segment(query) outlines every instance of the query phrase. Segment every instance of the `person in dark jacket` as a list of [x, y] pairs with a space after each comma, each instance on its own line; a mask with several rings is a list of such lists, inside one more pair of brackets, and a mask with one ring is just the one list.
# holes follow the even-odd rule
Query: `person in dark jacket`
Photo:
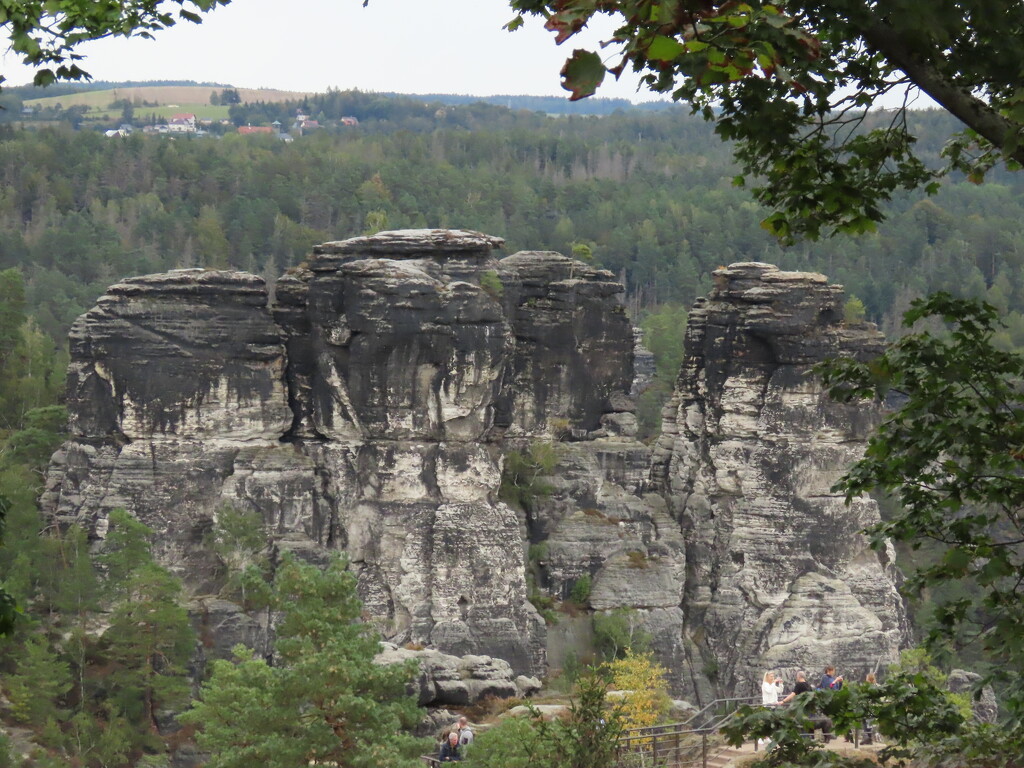
[[450, 762], [461, 761], [462, 757], [460, 753], [460, 737], [458, 731], [453, 730], [448, 734], [448, 738], [442, 745], [440, 749], [439, 758], [439, 762]]
[[[821, 729], [823, 741], [828, 742], [833, 738], [833, 724], [831, 719], [825, 715], [809, 714], [808, 718], [814, 729]], [[796, 673], [796, 682], [793, 690], [786, 698], [782, 700], [781, 704], [787, 704], [800, 694], [808, 692], [812, 690], [811, 686], [806, 680], [805, 672], [801, 671]]]
[[819, 684], [819, 689], [825, 689], [838, 690], [842, 688], [843, 682], [843, 676], [835, 676], [835, 666], [827, 666]]

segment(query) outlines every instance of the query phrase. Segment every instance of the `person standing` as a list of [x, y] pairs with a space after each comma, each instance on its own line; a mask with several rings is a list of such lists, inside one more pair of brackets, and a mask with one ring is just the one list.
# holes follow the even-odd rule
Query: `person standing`
[[[873, 744], [875, 740], [874, 727], [874, 721], [866, 718], [863, 722], [864, 737], [862, 743], [865, 744]], [[868, 672], [865, 678], [865, 684], [869, 686], [877, 686], [877, 679], [874, 673]]]
[[779, 704], [779, 698], [783, 689], [783, 681], [777, 680], [773, 672], [769, 671], [764, 674], [761, 688], [762, 694], [762, 703], [766, 706], [773, 706]]
[[438, 758], [440, 762], [450, 762], [461, 761], [462, 757], [460, 750], [460, 737], [458, 731], [452, 730], [448, 733], [448, 738], [441, 746]]
[[464, 747], [472, 743], [475, 735], [469, 726], [467, 717], [461, 716], [453, 728], [459, 733], [459, 744]]
[[783, 704], [787, 704], [791, 701], [798, 695], [812, 690], [812, 688], [806, 680], [806, 675], [802, 670], [796, 673], [796, 680], [793, 691], [784, 698], [780, 703]]
[[[833, 738], [833, 724], [831, 718], [823, 715], [808, 713], [808, 717], [813, 729], [821, 729], [823, 741], [828, 742]], [[806, 675], [802, 670], [796, 673], [796, 680], [793, 691], [781, 701], [782, 704], [787, 704], [800, 694], [812, 691], [812, 687], [806, 680]]]
[[838, 690], [842, 688], [843, 682], [843, 676], [835, 676], [835, 667], [830, 665], [826, 667], [818, 688], [825, 689]]

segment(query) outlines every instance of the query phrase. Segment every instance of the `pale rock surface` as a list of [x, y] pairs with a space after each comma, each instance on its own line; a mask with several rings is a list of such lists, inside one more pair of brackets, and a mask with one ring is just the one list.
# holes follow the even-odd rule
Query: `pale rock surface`
[[[308, 267], [292, 270], [277, 282], [272, 306], [262, 279], [245, 273], [187, 270], [126, 280], [114, 286], [72, 329], [69, 385], [72, 437], [53, 457], [42, 504], [60, 524], [80, 523], [102, 547], [110, 511], [122, 506], [154, 529], [158, 559], [183, 577], [193, 597], [192, 617], [205, 643], [201, 658], [225, 655], [235, 642], [269, 649], [272, 623], [218, 597], [225, 575], [204, 541], [225, 504], [260, 513], [275, 558], [286, 552], [323, 565], [335, 552], [348, 555], [368, 617], [393, 644], [383, 655], [420, 659], [419, 697], [433, 705], [462, 706], [486, 695], [528, 695], [545, 669], [546, 625], [527, 599], [529, 574], [538, 589], [564, 601], [584, 575], [591, 584], [584, 611], [625, 612], [670, 672], [670, 689], [700, 704], [719, 694], [751, 694], [765, 667], [790, 672], [834, 662], [850, 672], [894, 659], [906, 624], [890, 550], [874, 554], [857, 531], [879, 518], [874, 502], [859, 499], [849, 509], [828, 489], [861, 449], [877, 414], [869, 408], [836, 406], [827, 400], [809, 369], [831, 354], [871, 355], [881, 351], [882, 339], [872, 328], [842, 326], [842, 290], [822, 277], [749, 262], [715, 272], [715, 290], [691, 312], [684, 365], [655, 449], [636, 441], [634, 359], [650, 362], [623, 310], [615, 276], [555, 253], [526, 251], [496, 261], [499, 239], [473, 232], [426, 230], [386, 233], [316, 246]], [[551, 492], [520, 514], [497, 499], [503, 452], [554, 440], [557, 467], [545, 481]]]
[[[286, 551], [318, 564], [343, 551], [356, 575], [368, 617], [392, 641], [432, 646], [457, 655], [483, 653], [505, 660], [516, 675], [544, 670], [545, 625], [527, 598], [522, 520], [498, 498], [504, 432], [547, 436], [552, 425], [582, 435], [601, 429], [628, 434], [633, 334], [619, 301], [622, 290], [611, 274], [552, 253], [523, 252], [497, 262], [492, 253], [501, 239], [456, 229], [389, 232], [317, 246], [307, 268], [293, 270], [278, 281], [272, 306], [263, 279], [246, 273], [188, 270], [128, 279], [115, 285], [72, 328], [69, 391], [72, 439], [52, 457], [43, 509], [61, 524], [80, 523], [102, 547], [110, 511], [121, 506], [153, 528], [157, 558], [186, 580], [211, 654], [224, 654], [235, 640], [266, 644], [266, 621], [247, 618], [216, 597], [225, 575], [204, 543], [224, 505], [259, 512], [276, 557]], [[460, 698], [463, 683], [451, 679], [449, 697]], [[637, 484], [642, 473], [636, 465], [624, 471]], [[502, 690], [515, 692], [514, 675]]]
[[872, 326], [847, 327], [842, 323], [843, 291], [816, 273], [782, 272], [768, 264], [742, 263], [714, 271], [715, 289], [692, 309], [686, 335], [685, 357], [673, 398], [665, 408], [663, 434], [655, 449], [652, 476], [685, 540], [685, 575], [681, 584], [681, 643], [673, 651], [686, 659], [677, 671], [676, 685], [705, 700], [721, 693], [754, 694], [765, 669], [780, 670], [789, 681], [797, 669], [817, 670], [830, 663], [859, 674], [894, 660], [907, 639], [907, 618], [898, 590], [892, 548], [875, 553], [858, 531], [879, 519], [876, 503], [860, 498], [849, 508], [829, 488], [862, 451], [870, 429], [877, 423], [878, 411], [864, 405], [842, 406], [829, 400], [811, 369], [819, 360], [838, 355], [866, 358], [881, 353], [884, 339]]
[[431, 649], [409, 649], [382, 642], [382, 649], [373, 662], [384, 665], [402, 663], [412, 660], [418, 662], [420, 673], [411, 686], [421, 705], [433, 707], [456, 707], [472, 705], [490, 696], [499, 698], [528, 697], [540, 690], [541, 684], [537, 678], [515, 675], [510, 665], [504, 660], [487, 656], [470, 655], [459, 657]]
[[975, 716], [979, 721], [987, 723], [997, 723], [999, 708], [998, 702], [993, 688], [988, 685], [981, 688], [981, 694], [979, 698], [974, 698], [974, 691], [982, 677], [976, 673], [960, 669], [952, 669], [949, 674], [947, 680], [947, 688], [954, 693], [967, 693], [971, 698], [971, 705]]

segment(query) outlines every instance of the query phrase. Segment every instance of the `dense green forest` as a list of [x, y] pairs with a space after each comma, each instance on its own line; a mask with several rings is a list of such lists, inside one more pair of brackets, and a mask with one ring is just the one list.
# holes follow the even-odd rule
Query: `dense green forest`
[[[506, 250], [591, 248], [595, 261], [619, 275], [627, 287], [627, 304], [659, 360], [659, 379], [642, 407], [648, 435], [656, 428], [657, 408], [677, 369], [685, 307], [709, 288], [711, 271], [730, 262], [753, 260], [824, 272], [862, 302], [865, 314], [892, 335], [911, 299], [938, 290], [986, 298], [1000, 309], [1008, 326], [999, 339], [1003, 347], [1024, 347], [1024, 177], [995, 172], [984, 186], [951, 179], [932, 199], [906, 195], [893, 201], [877, 234], [784, 248], [758, 226], [765, 214], [735, 182], [730, 150], [699, 120], [678, 110], [558, 117], [483, 103], [444, 106], [374, 94], [333, 92], [310, 100], [311, 114], [357, 116], [360, 126], [311, 134], [287, 144], [271, 136], [177, 137], [136, 135], [114, 139], [64, 126], [30, 132], [0, 125], [0, 506], [8, 514], [7, 546], [0, 551], [0, 576], [28, 614], [0, 652], [0, 668], [8, 677], [13, 716], [49, 747], [37, 765], [124, 765], [163, 752], [167, 738], [156, 736], [160, 709], [183, 696], [190, 630], [177, 607], [179, 585], [147, 555], [144, 532], [125, 520], [102, 568], [122, 572], [120, 581], [97, 579], [79, 531], [37, 533], [42, 528], [35, 506], [48, 456], [60, 442], [64, 415], [59, 404], [68, 328], [110, 284], [125, 276], [188, 266], [233, 267], [273, 277], [306, 259], [312, 245], [381, 228], [454, 227], [479, 230], [506, 238]], [[910, 118], [933, 162], [954, 126], [944, 114], [919, 111]], [[96, 640], [88, 625], [99, 602], [112, 607], [109, 621], [125, 622], [125, 631]], [[255, 115], [294, 114], [295, 105], [240, 105]], [[141, 646], [159, 636], [167, 663], [154, 667]], [[149, 605], [143, 627], [136, 606]]]
[[[193, 265], [232, 267], [273, 275], [304, 259], [312, 243], [362, 234], [371, 213], [389, 227], [463, 227], [506, 237], [508, 253], [523, 248], [570, 251], [573, 243], [589, 243], [597, 262], [623, 276], [631, 308], [638, 314], [665, 303], [689, 303], [707, 288], [712, 269], [737, 260], [759, 260], [823, 271], [864, 302], [868, 317], [890, 330], [911, 297], [944, 288], [959, 294], [985, 295], [1007, 313], [1009, 342], [1024, 344], [1024, 287], [1020, 180], [1006, 173], [981, 186], [951, 181], [934, 198], [904, 197], [889, 205], [889, 219], [876, 234], [783, 248], [757, 225], [764, 214], [734, 182], [729, 153], [701, 121], [680, 112], [556, 118], [483, 104], [447, 108], [443, 114], [402, 106], [381, 117], [376, 103], [387, 99], [370, 97], [340, 106], [339, 112], [361, 104], [365, 118], [358, 129], [309, 135], [286, 145], [269, 137], [227, 136], [220, 140], [137, 136], [111, 140], [94, 133], [60, 129], [26, 132], [7, 127], [0, 138], [0, 268], [19, 267], [25, 278], [29, 313], [56, 342], [109, 283], [123, 276]], [[952, 124], [940, 113], [914, 113], [928, 150], [935, 158]]]
[[[758, 225], [766, 213], [737, 185], [729, 150], [702, 121], [678, 109], [661, 113], [620, 112], [604, 117], [558, 117], [482, 103], [442, 107], [409, 98], [333, 90], [303, 103], [236, 105], [242, 120], [288, 119], [298, 107], [332, 118], [357, 116], [360, 127], [314, 133], [286, 144], [268, 136], [106, 138], [98, 133], [59, 127], [37, 131], [3, 127], [0, 142], [0, 269], [18, 268], [24, 279], [28, 314], [58, 348], [75, 317], [88, 308], [109, 284], [124, 276], [187, 266], [234, 267], [273, 277], [304, 259], [314, 243], [362, 234], [369, 228], [452, 227], [476, 229], [506, 238], [508, 254], [520, 249], [554, 249], [569, 254], [574, 244], [588, 244], [597, 262], [619, 275], [627, 287], [627, 303], [638, 322], [659, 311], [676, 313], [708, 289], [711, 270], [734, 261], [759, 260], [789, 268], [821, 270], [863, 303], [868, 318], [892, 335], [911, 299], [938, 290], [985, 297], [1003, 311], [1007, 325], [1000, 342], [1007, 347], [1024, 345], [1024, 220], [1020, 177], [996, 172], [984, 186], [951, 179], [934, 198], [904, 195], [888, 206], [888, 219], [875, 234], [783, 247]], [[955, 126], [943, 112], [918, 112], [911, 115], [927, 156], [937, 163], [942, 144]], [[651, 338], [651, 345], [675, 351], [659, 355], [663, 373], [641, 412], [648, 433], [656, 428], [658, 402], [667, 392], [678, 350], [678, 335], [673, 343]], [[677, 327], [653, 318], [654, 327]]]

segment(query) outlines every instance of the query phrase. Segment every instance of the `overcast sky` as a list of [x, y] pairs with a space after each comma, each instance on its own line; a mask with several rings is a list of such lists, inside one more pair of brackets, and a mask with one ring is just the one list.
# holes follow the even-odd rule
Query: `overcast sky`
[[[201, 26], [185, 23], [156, 34], [155, 39], [106, 40], [84, 45], [79, 50], [87, 56], [82, 66], [100, 81], [171, 79], [221, 82], [240, 87], [261, 87], [320, 92], [332, 88], [413, 93], [436, 93], [565, 95], [558, 74], [565, 59], [580, 42], [557, 46], [538, 18], [530, 18], [524, 27], [511, 34], [501, 27], [514, 16], [506, 0], [372, 0], [365, 9], [361, 0], [237, 0], [208, 14]], [[642, 101], [654, 98], [646, 92], [637, 93], [635, 77], [605, 84], [597, 95]], [[30, 82], [33, 73], [8, 54], [2, 60], [2, 72], [12, 86]], [[611, 27], [592, 30], [586, 42], [589, 48], [608, 35]]]

